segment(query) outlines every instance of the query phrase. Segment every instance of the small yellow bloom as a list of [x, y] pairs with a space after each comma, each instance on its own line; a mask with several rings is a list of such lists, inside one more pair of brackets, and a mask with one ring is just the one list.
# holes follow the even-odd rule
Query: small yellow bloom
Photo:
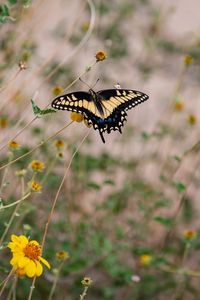
[[32, 182], [31, 180], [30, 187], [33, 192], [37, 192], [41, 191], [42, 187], [39, 183], [33, 180]]
[[95, 54], [96, 60], [97, 62], [105, 60], [107, 57], [107, 53], [101, 50], [99, 50], [96, 54], [96, 56]]
[[56, 253], [56, 258], [59, 260], [63, 260], [61, 261], [68, 259], [69, 257], [69, 253], [65, 251], [60, 251]]
[[11, 151], [12, 150], [17, 150], [21, 147], [20, 146], [16, 141], [13, 140], [9, 142], [8, 145]]
[[186, 55], [185, 57], [184, 55], [183, 61], [186, 66], [188, 66], [192, 64], [193, 63], [193, 59], [190, 55]]
[[84, 22], [81, 26], [81, 30], [84, 32], [88, 31], [90, 24], [89, 22]]
[[93, 282], [91, 278], [89, 277], [83, 277], [85, 278], [81, 281], [82, 285], [86, 286], [90, 286], [92, 283]]
[[92, 127], [92, 124], [89, 124], [87, 120], [88, 119], [84, 119], [84, 123], [88, 128]]
[[62, 152], [58, 152], [57, 156], [59, 159], [63, 159], [64, 156]]
[[64, 90], [61, 86], [57, 86], [55, 87], [54, 87], [52, 91], [53, 95], [57, 96], [63, 93], [64, 91]]
[[30, 167], [31, 167], [33, 171], [38, 172], [42, 172], [44, 170], [45, 166], [45, 165], [42, 161], [34, 160], [33, 160], [30, 165]]
[[184, 102], [183, 102], [179, 100], [177, 100], [174, 105], [174, 109], [177, 111], [182, 111], [184, 108]]
[[14, 235], [11, 236], [11, 241], [8, 245], [8, 247], [11, 251], [13, 256], [10, 262], [11, 266], [12, 265], [15, 272], [18, 276], [23, 276], [25, 275], [31, 278], [35, 276], [41, 276], [43, 272], [43, 267], [41, 263], [41, 262], [45, 265], [50, 269], [50, 265], [47, 260], [46, 260], [41, 256], [42, 254], [41, 247], [37, 241], [33, 240], [29, 241], [29, 240], [26, 236], [22, 235], [18, 236]]
[[74, 112], [72, 112], [70, 116], [72, 120], [72, 121], [81, 122], [82, 122], [84, 118], [82, 114]]
[[1, 118], [0, 116], [0, 128], [3, 129], [7, 127], [8, 125], [8, 119], [7, 118], [2, 116]]
[[189, 240], [195, 239], [197, 235], [196, 231], [190, 230], [185, 230], [183, 233], [184, 237]]
[[148, 254], [144, 254], [146, 255], [141, 255], [140, 258], [140, 264], [143, 266], [147, 266], [151, 264], [152, 260], [152, 256]]
[[56, 140], [54, 143], [55, 147], [60, 150], [60, 149], [65, 147], [65, 142], [62, 140]]
[[188, 117], [188, 123], [191, 125], [195, 125], [197, 123], [197, 119], [195, 115], [194, 114], [190, 114]]

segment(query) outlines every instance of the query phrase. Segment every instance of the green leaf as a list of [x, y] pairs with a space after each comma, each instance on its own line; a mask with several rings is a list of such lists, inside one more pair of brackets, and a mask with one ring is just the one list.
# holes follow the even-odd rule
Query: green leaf
[[186, 191], [186, 187], [184, 183], [180, 182], [174, 182], [174, 185], [176, 189], [179, 193], [184, 193]]
[[50, 113], [54, 113], [57, 111], [53, 109], [45, 109], [43, 110], [38, 107], [32, 99], [31, 100], [32, 106], [34, 114], [38, 117], [42, 117], [40, 116], [45, 115]]
[[172, 225], [172, 219], [170, 218], [159, 216], [158, 216], [154, 218], [155, 221], [159, 223], [168, 228], [170, 228]]
[[17, 0], [8, 0], [8, 1], [10, 5], [14, 5], [17, 4]]
[[0, 23], [4, 23], [8, 20], [10, 15], [8, 6], [4, 4], [0, 5]]
[[100, 185], [95, 182], [91, 181], [87, 183], [87, 187], [91, 189], [98, 190], [100, 190], [101, 186], [100, 188]]
[[27, 8], [31, 5], [32, 1], [33, 0], [24, 0], [22, 1], [24, 8]]

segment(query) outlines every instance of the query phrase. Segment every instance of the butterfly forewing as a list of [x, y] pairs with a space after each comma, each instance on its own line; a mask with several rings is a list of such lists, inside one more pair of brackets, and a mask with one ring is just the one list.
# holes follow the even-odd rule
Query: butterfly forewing
[[90, 93], [82, 91], [78, 92], [76, 92], [63, 95], [60, 96], [54, 99], [52, 103], [52, 107], [56, 109], [63, 110], [73, 111], [78, 113], [82, 113], [88, 110], [90, 103], [93, 103], [93, 99]]

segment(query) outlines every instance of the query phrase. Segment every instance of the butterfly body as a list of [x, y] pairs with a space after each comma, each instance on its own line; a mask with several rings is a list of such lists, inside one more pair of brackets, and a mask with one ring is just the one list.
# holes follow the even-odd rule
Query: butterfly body
[[126, 111], [143, 102], [147, 100], [148, 96], [141, 92], [132, 90], [118, 89], [113, 89], [103, 90], [96, 92], [91, 89], [90, 88], [89, 92], [81, 91], [62, 95], [54, 99], [52, 103], [52, 107], [56, 109], [62, 110], [66, 110], [76, 112], [82, 114], [84, 118], [88, 125], [92, 125], [95, 130], [98, 129], [103, 142], [105, 143], [103, 132], [109, 133], [113, 130], [117, 130], [121, 133], [121, 128], [126, 120], [127, 115]]

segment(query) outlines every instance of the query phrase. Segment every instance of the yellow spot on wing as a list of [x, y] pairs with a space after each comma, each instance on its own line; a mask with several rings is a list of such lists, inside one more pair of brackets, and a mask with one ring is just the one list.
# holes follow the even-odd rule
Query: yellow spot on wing
[[[111, 101], [117, 108], [118, 104], [119, 106], [121, 102], [120, 100], [120, 97], [112, 97], [108, 100]], [[119, 99], [118, 100], [118, 98], [119, 98]]]
[[122, 93], [118, 90], [116, 90], [117, 95], [120, 96], [121, 94]]
[[72, 100], [77, 100], [77, 99], [74, 95], [73, 93], [71, 96]]

